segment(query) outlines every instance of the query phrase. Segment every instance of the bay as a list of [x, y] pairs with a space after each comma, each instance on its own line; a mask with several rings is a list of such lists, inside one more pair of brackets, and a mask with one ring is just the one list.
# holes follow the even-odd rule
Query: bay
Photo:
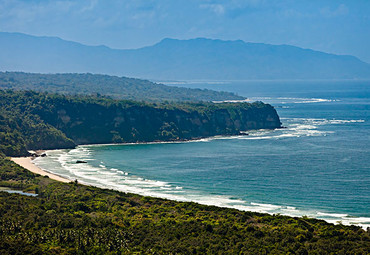
[[[78, 146], [77, 149], [48, 151], [48, 157], [35, 159], [35, 163], [44, 169], [72, 180], [77, 179], [82, 183], [145, 195], [233, 208], [237, 209], [295, 216], [306, 216], [324, 219], [330, 222], [359, 225], [365, 228], [370, 226], [370, 81], [237, 81], [233, 82], [193, 81], [169, 83], [171, 85], [229, 91], [248, 97], [252, 101], [262, 101], [274, 105], [285, 128], [276, 130], [262, 130], [248, 131], [249, 136], [217, 137], [188, 142], [147, 144], [97, 145]], [[86, 160], [88, 164], [75, 164], [76, 160]]]

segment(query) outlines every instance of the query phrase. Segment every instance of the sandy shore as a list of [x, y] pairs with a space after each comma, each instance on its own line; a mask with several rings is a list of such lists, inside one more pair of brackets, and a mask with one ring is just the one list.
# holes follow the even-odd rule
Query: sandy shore
[[65, 178], [59, 176], [45, 171], [33, 164], [32, 159], [31, 157], [13, 157], [15, 158], [11, 158], [11, 160], [24, 168], [34, 173], [39, 174], [43, 176], [45, 176], [47, 175], [48, 177], [57, 181], [65, 182], [67, 183], [72, 181]]

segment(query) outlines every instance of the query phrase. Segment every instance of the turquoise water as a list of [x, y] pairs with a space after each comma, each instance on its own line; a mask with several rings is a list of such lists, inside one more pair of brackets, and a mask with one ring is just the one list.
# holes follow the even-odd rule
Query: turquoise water
[[[237, 208], [237, 209], [297, 216], [305, 215], [333, 222], [340, 221], [344, 224], [356, 224], [367, 228], [370, 224], [370, 81], [345, 82], [277, 82], [187, 83], [179, 85], [233, 91], [248, 97], [253, 101], [260, 100], [270, 103], [276, 108], [286, 129], [249, 131], [249, 136], [215, 137], [198, 141], [177, 143], [80, 146], [73, 150], [47, 151], [49, 157], [36, 159], [35, 163], [41, 167], [59, 175], [88, 184], [146, 195], [185, 201], [194, 201], [205, 204]], [[75, 160], [86, 160], [88, 164], [75, 164]]]

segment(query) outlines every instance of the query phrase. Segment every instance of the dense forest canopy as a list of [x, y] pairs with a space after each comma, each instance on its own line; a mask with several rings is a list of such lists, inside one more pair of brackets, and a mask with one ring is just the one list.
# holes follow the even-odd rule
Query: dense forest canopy
[[102, 95], [117, 99], [141, 100], [154, 102], [155, 101], [212, 101], [235, 100], [243, 100], [245, 98], [229, 92], [220, 92], [204, 89], [195, 89], [183, 88], [154, 83], [149, 81], [131, 78], [87, 73], [81, 74], [74, 73], [54, 74], [44, 74], [13, 72], [0, 72], [0, 89], [31, 90], [43, 92], [67, 94], [72, 95], [76, 94], [81, 95], [93, 95], [97, 96]]
[[27, 150], [34, 149], [46, 149], [71, 148], [77, 144], [172, 141], [193, 139], [218, 135], [235, 135], [242, 131], [253, 129], [270, 128], [268, 129], [279, 128], [281, 124], [278, 115], [272, 106], [261, 102], [249, 103], [212, 103], [208, 102], [190, 103], [149, 103], [126, 100], [117, 100], [87, 96], [71, 96], [29, 91], [0, 90], [0, 151], [10, 156], [27, 155]]

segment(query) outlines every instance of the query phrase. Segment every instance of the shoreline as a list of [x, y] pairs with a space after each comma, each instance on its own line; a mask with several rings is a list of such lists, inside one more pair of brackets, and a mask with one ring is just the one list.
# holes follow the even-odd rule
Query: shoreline
[[11, 157], [11, 160], [15, 163], [28, 170], [32, 172], [32, 173], [39, 174], [42, 176], [47, 176], [51, 179], [62, 182], [67, 183], [71, 182], [71, 180], [65, 178], [52, 173], [46, 171], [42, 169], [37, 166], [32, 162], [33, 158], [34, 157]]
[[[199, 142], [216, 139], [222, 137], [231, 137], [246, 136], [242, 134], [236, 134], [234, 135], [218, 135], [206, 137], [202, 137], [190, 139], [176, 140], [162, 141], [140, 142], [135, 142], [113, 143], [109, 143], [93, 144], [95, 143], [87, 144], [79, 144], [72, 148], [64, 148], [70, 150], [76, 149], [79, 146], [111, 146], [134, 145], [157, 144], [163, 144], [197, 142]], [[10, 157], [11, 161], [32, 172], [36, 174], [40, 174], [42, 176], [47, 176], [51, 179], [58, 181], [65, 182], [63, 183], [68, 183], [73, 181], [42, 169], [32, 162], [35, 156], [27, 156], [25, 157]], [[32, 151], [28, 151], [32, 154], [40, 155], [48, 151], [61, 150], [63, 149], [47, 149], [49, 150], [42, 149]], [[271, 129], [253, 129], [247, 131], [270, 130], [280, 129], [285, 128], [282, 126], [277, 128]], [[246, 131], [239, 131], [242, 132], [248, 132]]]
[[[32, 161], [35, 157], [12, 157], [11, 160], [22, 167], [36, 174], [39, 174], [43, 176], [47, 176], [51, 179], [65, 183], [69, 183], [74, 181], [49, 172], [42, 169], [33, 163]], [[329, 213], [318, 212], [318, 215], [310, 215], [307, 217], [314, 218], [320, 220], [324, 220], [325, 222], [337, 225], [337, 224], [352, 225], [359, 227], [365, 230], [370, 226], [366, 223], [360, 222], [356, 222], [356, 220], [362, 218], [360, 217], [346, 215], [348, 222], [343, 223], [343, 219], [331, 219], [321, 217]], [[204, 203], [194, 200], [189, 201], [180, 199], [164, 197], [160, 196], [152, 195], [147, 195], [139, 193], [133, 192], [128, 192], [130, 193], [137, 194], [141, 196], [149, 196], [154, 198], [167, 199], [172, 201], [183, 202], [193, 202], [204, 205], [210, 206], [214, 206], [222, 208], [227, 208], [236, 209], [240, 211], [245, 211], [261, 213], [266, 213], [270, 215], [275, 214], [271, 212], [262, 212], [259, 210], [254, 210], [250, 208], [247, 209], [233, 206]], [[93, 185], [82, 181], [81, 184], [89, 186], [91, 185], [95, 187], [102, 188], [109, 188], [103, 186], [97, 185]], [[281, 215], [292, 217], [302, 217], [306, 214], [300, 215], [292, 215], [288, 213], [282, 213]], [[122, 191], [118, 189], [114, 189], [117, 191], [127, 193], [127, 191]], [[103, 144], [97, 144], [96, 145], [90, 144], [90, 146], [98, 146]], [[105, 145], [123, 145], [121, 144], [104, 144]], [[134, 145], [135, 143], [131, 144], [125, 144], [128, 145]], [[42, 151], [45, 152], [52, 150]], [[85, 144], [81, 146], [86, 146]]]
[[[134, 145], [138, 145], [159, 144], [174, 144], [181, 143], [200, 142], [225, 138], [229, 138], [244, 137], [249, 135], [248, 131], [249, 132], [262, 131], [271, 131], [283, 129], [287, 129], [286, 128], [285, 126], [280, 126], [282, 127], [267, 129], [269, 128], [263, 129], [254, 129], [243, 131], [239, 131], [242, 132], [238, 134], [224, 135], [218, 135], [203, 137], [191, 139], [175, 140], [161, 141], [139, 142], [133, 142], [111, 143], [99, 143], [79, 144], [77, 145], [73, 148], [67, 148], [70, 149], [75, 149], [79, 146], [113, 146]], [[49, 151], [58, 150], [62, 150], [60, 149], [47, 149], [49, 150], [44, 150], [45, 152]]]

